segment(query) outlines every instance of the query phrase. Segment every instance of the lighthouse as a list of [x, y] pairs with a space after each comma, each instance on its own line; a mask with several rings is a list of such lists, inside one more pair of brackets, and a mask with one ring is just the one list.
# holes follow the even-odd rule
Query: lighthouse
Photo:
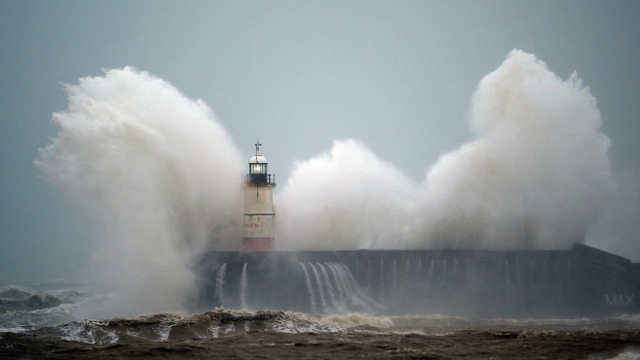
[[268, 174], [267, 165], [267, 161], [260, 151], [261, 144], [258, 140], [255, 145], [256, 151], [249, 161], [249, 171], [245, 178], [244, 195], [244, 211], [243, 230], [242, 251], [270, 251], [274, 250], [274, 218], [273, 191], [276, 187], [275, 178], [275, 174]]

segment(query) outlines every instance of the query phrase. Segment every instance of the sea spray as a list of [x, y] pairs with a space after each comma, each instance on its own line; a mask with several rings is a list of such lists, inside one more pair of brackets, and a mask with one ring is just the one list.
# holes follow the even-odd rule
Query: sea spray
[[326, 273], [331, 273], [333, 281], [337, 290], [337, 294], [336, 295], [338, 300], [341, 302], [346, 298], [345, 290], [341, 282], [340, 281], [340, 275], [336, 270], [333, 263], [324, 262], [324, 266], [326, 266], [329, 270], [330, 271]]
[[416, 185], [395, 166], [379, 159], [361, 142], [350, 139], [342, 141], [334, 141], [331, 151], [305, 162], [297, 163], [282, 192], [275, 197], [278, 214], [276, 218], [278, 233], [277, 247], [281, 249], [322, 250], [326, 249], [337, 250], [364, 248], [387, 248], [402, 247], [401, 242], [407, 240], [414, 199]]
[[224, 283], [226, 268], [227, 264], [225, 263], [218, 269], [215, 284], [215, 298], [220, 307], [224, 307]]
[[323, 312], [327, 312], [328, 310], [327, 304], [326, 301], [324, 294], [322, 280], [319, 273], [316, 268], [312, 263], [309, 263], [312, 269], [320, 298]]
[[343, 269], [336, 263], [326, 263], [329, 267], [334, 277], [335, 282], [339, 292], [340, 300], [343, 302], [350, 298], [352, 294], [345, 278], [346, 277]]
[[[281, 194], [276, 194], [277, 249], [333, 250], [367, 248], [387, 249], [392, 248], [564, 249], [576, 242], [582, 242], [589, 227], [596, 221], [611, 185], [607, 137], [599, 132], [601, 121], [595, 100], [575, 75], [563, 82], [532, 55], [514, 50], [499, 68], [482, 79], [473, 98], [469, 121], [476, 139], [445, 155], [428, 171], [424, 183], [416, 183], [391, 164], [380, 159], [359, 140], [335, 141], [329, 153], [296, 164]], [[55, 113], [52, 120], [60, 132], [50, 145], [41, 151], [40, 166], [78, 214], [95, 230], [96, 244], [93, 273], [97, 282], [119, 295], [99, 307], [109, 315], [125, 316], [158, 311], [185, 311], [196, 290], [193, 269], [205, 250], [237, 250], [241, 210], [240, 176], [243, 164], [234, 145], [204, 102], [188, 100], [167, 82], [130, 68], [108, 71], [103, 77], [83, 78], [77, 86], [68, 85], [69, 110]], [[324, 265], [309, 263], [324, 311], [335, 297]], [[381, 259], [379, 282], [384, 285], [384, 264]], [[389, 262], [387, 267], [396, 278], [398, 272]], [[429, 265], [429, 277], [433, 280], [433, 260]], [[443, 261], [442, 277], [446, 277], [447, 265]]]
[[318, 313], [316, 305], [315, 296], [313, 289], [308, 272], [304, 264], [305, 263], [300, 263], [301, 266], [303, 270], [305, 277], [306, 284], [309, 297], [312, 315]]
[[338, 304], [337, 302], [335, 293], [329, 277], [325, 267], [324, 265], [320, 263], [316, 263], [320, 269], [323, 277], [325, 281], [324, 284], [326, 287], [327, 293], [329, 294], [331, 302], [333, 309], [336, 309]]
[[49, 182], [57, 187], [78, 215], [90, 225], [96, 240], [91, 281], [107, 286], [107, 290], [116, 294], [109, 303], [99, 306], [100, 314], [84, 314], [88, 316], [127, 316], [159, 311], [184, 311], [196, 290], [192, 268], [202, 252], [209, 247], [234, 249], [241, 203], [239, 175], [242, 171], [240, 158], [230, 138], [214, 118], [212, 111], [202, 102], [189, 100], [168, 83], [147, 73], [127, 68], [107, 71], [103, 77], [82, 78], [78, 85], [66, 85], [69, 98], [68, 110], [54, 113], [52, 121], [59, 131], [50, 145], [41, 150], [41, 159], [35, 163], [47, 173]]
[[247, 280], [247, 263], [244, 263], [241, 275], [240, 282], [240, 300], [241, 308], [243, 309], [247, 309], [247, 285], [248, 287]]
[[290, 249], [329, 249], [333, 250], [367, 248], [394, 249], [567, 249], [574, 243], [583, 243], [588, 230], [598, 219], [612, 187], [608, 155], [609, 139], [600, 132], [601, 120], [595, 99], [575, 74], [564, 82], [532, 55], [514, 49], [498, 69], [482, 79], [473, 97], [469, 120], [476, 139], [441, 157], [428, 172], [423, 184], [414, 183], [392, 165], [378, 158], [362, 143], [352, 139], [334, 142], [330, 152], [304, 162], [297, 162], [282, 192], [276, 199], [278, 207], [278, 247]]
[[470, 125], [476, 136], [475, 140], [444, 156], [429, 171], [424, 188], [423, 216], [417, 219], [422, 230], [410, 242], [419, 247], [458, 249], [472, 248], [492, 249], [567, 249], [574, 243], [583, 243], [588, 230], [597, 220], [612, 186], [608, 155], [609, 139], [600, 132], [601, 120], [596, 101], [575, 73], [566, 81], [561, 80], [533, 55], [514, 50], [498, 69], [483, 78], [473, 96], [470, 117]]

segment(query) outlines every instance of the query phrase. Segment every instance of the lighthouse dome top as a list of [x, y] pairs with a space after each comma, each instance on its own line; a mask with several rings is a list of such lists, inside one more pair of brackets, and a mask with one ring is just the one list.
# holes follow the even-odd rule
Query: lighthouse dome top
[[258, 163], [265, 164], [267, 163], [267, 159], [264, 157], [260, 151], [257, 151], [251, 158], [249, 161], [250, 164], [254, 164]]
[[275, 174], [268, 174], [267, 166], [267, 160], [262, 154], [259, 149], [261, 145], [258, 140], [255, 145], [256, 149], [255, 155], [252, 156], [249, 161], [249, 172], [247, 178], [247, 184], [260, 184], [270, 186], [275, 186]]

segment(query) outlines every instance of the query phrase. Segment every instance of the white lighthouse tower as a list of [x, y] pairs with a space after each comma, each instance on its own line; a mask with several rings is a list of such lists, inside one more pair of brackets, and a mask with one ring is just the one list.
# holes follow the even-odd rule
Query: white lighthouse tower
[[270, 251], [274, 250], [274, 218], [273, 191], [276, 186], [275, 179], [275, 174], [268, 174], [267, 169], [267, 163], [266, 159], [259, 150], [260, 144], [258, 140], [255, 145], [256, 147], [256, 153], [251, 158], [249, 162], [249, 172], [246, 176], [244, 190], [244, 214], [242, 251]]

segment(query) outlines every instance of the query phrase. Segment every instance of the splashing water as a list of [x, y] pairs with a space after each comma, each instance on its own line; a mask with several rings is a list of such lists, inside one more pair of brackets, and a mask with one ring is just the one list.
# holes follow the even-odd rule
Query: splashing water
[[59, 131], [52, 144], [41, 150], [41, 159], [35, 163], [47, 173], [49, 182], [58, 188], [74, 209], [93, 228], [96, 239], [93, 276], [110, 290], [121, 295], [122, 302], [101, 308], [102, 316], [119, 315], [136, 315], [143, 311], [184, 311], [186, 303], [196, 290], [192, 268], [201, 253], [209, 247], [233, 248], [238, 228], [238, 215], [241, 211], [241, 196], [238, 176], [241, 172], [241, 161], [234, 145], [222, 127], [216, 122], [210, 109], [202, 102], [187, 99], [169, 84], [146, 73], [127, 69], [106, 71], [105, 77], [83, 78], [77, 86], [67, 85], [69, 109], [53, 114], [53, 122]]
[[300, 263], [304, 273], [307, 289], [309, 295], [309, 299], [311, 308], [312, 315], [318, 313], [316, 304], [315, 299], [315, 293], [313, 289], [313, 287], [310, 280], [309, 274], [304, 264]]
[[[282, 250], [332, 250], [365, 248], [564, 249], [576, 242], [583, 242], [588, 229], [597, 219], [612, 184], [607, 153], [609, 139], [599, 132], [601, 121], [596, 102], [575, 74], [564, 82], [532, 55], [513, 50], [500, 67], [482, 80], [473, 96], [469, 122], [476, 139], [441, 157], [427, 173], [423, 183], [416, 184], [392, 164], [380, 160], [363, 143], [352, 139], [334, 142], [331, 152], [295, 165], [292, 175], [275, 199], [278, 210], [276, 246]], [[103, 77], [82, 78], [77, 86], [67, 85], [69, 109], [53, 114], [53, 122], [59, 131], [52, 144], [41, 150], [41, 159], [35, 162], [94, 231], [96, 244], [92, 273], [95, 280], [117, 294], [109, 306], [100, 305], [101, 316], [133, 316], [145, 312], [184, 312], [197, 291], [193, 267], [204, 251], [238, 249], [242, 208], [240, 176], [244, 163], [232, 141], [203, 102], [189, 100], [167, 82], [131, 68], [107, 71]], [[337, 295], [331, 286], [319, 286], [329, 278], [323, 265], [309, 263], [309, 274], [317, 285], [318, 307], [325, 309]]]
[[[335, 141], [331, 153], [297, 164], [283, 192], [278, 198], [279, 245], [283, 248], [314, 249], [320, 247], [333, 249], [376, 248], [515, 249], [567, 249], [574, 243], [582, 243], [590, 227], [595, 223], [612, 188], [611, 176], [607, 154], [609, 139], [599, 131], [601, 120], [595, 99], [575, 74], [563, 82], [532, 55], [514, 50], [498, 69], [482, 79], [473, 97], [469, 123], [477, 138], [445, 155], [430, 169], [423, 184], [415, 184], [393, 166], [380, 160], [362, 144], [353, 140]], [[306, 234], [302, 239], [295, 234]]]
[[219, 269], [216, 276], [215, 291], [215, 297], [216, 301], [220, 304], [221, 307], [224, 307], [224, 281], [226, 269], [226, 263], [224, 263]]
[[243, 269], [241, 274], [240, 287], [240, 298], [241, 308], [243, 309], [247, 309], [247, 263], [243, 263]]

